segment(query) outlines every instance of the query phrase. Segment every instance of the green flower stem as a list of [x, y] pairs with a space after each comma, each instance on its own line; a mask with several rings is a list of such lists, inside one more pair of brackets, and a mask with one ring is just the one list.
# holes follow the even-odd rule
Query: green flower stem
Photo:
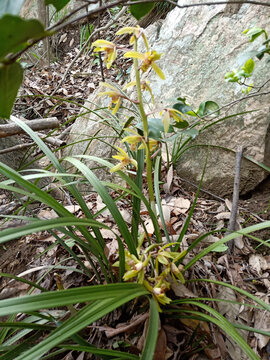
[[[139, 108], [142, 120], [143, 125], [143, 129], [146, 147], [146, 166], [147, 178], [149, 197], [151, 208], [155, 215], [156, 213], [155, 200], [153, 184], [152, 175], [152, 163], [151, 159], [149, 143], [148, 134], [148, 126], [147, 117], [145, 113], [142, 98], [140, 75], [138, 67], [138, 59], [134, 58], [134, 66], [136, 77], [136, 84], [139, 104]], [[137, 50], [137, 40], [135, 36], [134, 49], [136, 52]]]

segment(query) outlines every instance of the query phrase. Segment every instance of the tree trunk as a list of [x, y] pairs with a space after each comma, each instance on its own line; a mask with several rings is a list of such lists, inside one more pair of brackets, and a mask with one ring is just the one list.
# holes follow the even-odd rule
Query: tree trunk
[[[48, 5], [46, 8], [45, 1], [46, 0], [39, 0], [37, 1], [38, 9], [38, 17], [40, 22], [42, 22], [45, 28], [48, 27], [49, 19], [49, 10]], [[46, 66], [50, 66], [50, 48], [49, 39], [48, 37], [44, 39], [43, 40], [43, 57], [44, 65]]]

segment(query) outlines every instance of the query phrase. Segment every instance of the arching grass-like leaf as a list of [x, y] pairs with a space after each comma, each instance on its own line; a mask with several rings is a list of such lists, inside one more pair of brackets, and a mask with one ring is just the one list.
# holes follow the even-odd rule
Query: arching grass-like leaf
[[118, 307], [135, 298], [138, 296], [148, 293], [146, 289], [140, 289], [142, 290], [123, 291], [120, 296], [111, 298], [108, 291], [102, 300], [92, 302], [77, 312], [77, 313], [56, 329], [44, 340], [27, 351], [17, 357], [17, 360], [30, 360], [37, 359], [51, 349], [78, 332], [95, 321], [101, 318]]
[[118, 284], [98, 285], [86, 287], [75, 288], [53, 292], [42, 293], [37, 295], [28, 295], [17, 298], [8, 299], [0, 301], [0, 316], [5, 316], [16, 313], [25, 312], [29, 312], [41, 309], [63, 306], [90, 301], [99, 300], [106, 298], [114, 298], [130, 292], [135, 293], [134, 297], [146, 294], [149, 292], [141, 285], [134, 283], [122, 283]]
[[152, 298], [148, 301], [150, 301], [150, 313], [148, 327], [147, 333], [143, 350], [140, 360], [150, 360], [153, 358], [155, 351], [158, 334], [159, 322], [159, 316], [158, 307], [156, 301]]
[[82, 172], [89, 182], [95, 189], [102, 199], [108, 208], [116, 223], [131, 253], [137, 256], [136, 246], [124, 220], [116, 205], [111, 197], [108, 193], [103, 185], [89, 168], [84, 164], [80, 161], [74, 158], [69, 158], [69, 157], [64, 160], [71, 162], [75, 166]]
[[263, 229], [270, 227], [270, 221], [266, 221], [261, 223], [260, 223], [232, 233], [227, 235], [223, 238], [212, 244], [198, 253], [199, 254], [195, 255], [193, 259], [185, 265], [185, 270], [187, 270], [188, 269], [200, 259], [209, 253], [209, 252], [214, 251], [215, 247], [216, 247], [229, 241], [239, 236], [239, 235], [243, 235]]
[[182, 303], [184, 304], [193, 305], [203, 309], [212, 315], [212, 317], [202, 312], [185, 309], [171, 309], [171, 313], [177, 312], [182, 313], [180, 312], [197, 315], [199, 319], [203, 319], [208, 322], [212, 322], [222, 329], [225, 333], [227, 335], [233, 339], [238, 345], [248, 356], [252, 360], [260, 360], [260, 358], [250, 347], [247, 343], [237, 331], [233, 325], [223, 316], [218, 312], [209, 306], [191, 299], [185, 299]]
[[[18, 119], [14, 119], [14, 122], [20, 126], [26, 133], [28, 133], [35, 142], [48, 158], [51, 162], [54, 167], [61, 173], [65, 173], [65, 170], [53, 153], [32, 129], [31, 129], [22, 121]], [[68, 189], [77, 201], [81, 208], [87, 218], [93, 219], [92, 214], [88, 208], [81, 194], [73, 183], [72, 185], [66, 185], [67, 191]], [[96, 239], [102, 249], [105, 247], [105, 243], [98, 228], [93, 228], [93, 231], [96, 237]], [[84, 228], [79, 228], [86, 240], [90, 242], [95, 240], [88, 230]], [[63, 178], [65, 179], [59, 179], [63, 184], [72, 183], [72, 178], [68, 177]], [[100, 251], [100, 256], [106, 265], [108, 263], [104, 251]]]
[[102, 349], [98, 349], [93, 346], [83, 346], [63, 344], [64, 345], [59, 345], [59, 347], [69, 350], [85, 352], [90, 353], [96, 355], [103, 356], [109, 359], [114, 360], [118, 359], [131, 360], [137, 360], [140, 358], [136, 355], [130, 354], [115, 350]]

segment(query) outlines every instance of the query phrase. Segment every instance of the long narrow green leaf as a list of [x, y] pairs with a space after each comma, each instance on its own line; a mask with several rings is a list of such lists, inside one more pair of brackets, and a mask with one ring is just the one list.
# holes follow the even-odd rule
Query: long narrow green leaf
[[64, 345], [59, 345], [60, 348], [63, 348], [69, 350], [85, 352], [97, 355], [103, 355], [109, 357], [111, 358], [109, 359], [115, 359], [116, 356], [120, 359], [129, 360], [137, 360], [140, 358], [137, 356], [132, 354], [121, 352], [122, 351], [103, 349], [99, 349], [92, 346], [83, 346], [63, 344]]
[[15, 322], [0, 322], [0, 327], [4, 327], [18, 329], [26, 329], [43, 330], [43, 331], [50, 330], [54, 330], [56, 326], [37, 324], [38, 323], [33, 323]]
[[[212, 234], [216, 233], [216, 230], [212, 230], [212, 231], [207, 232], [200, 236], [198, 236], [198, 238], [193, 241], [192, 242], [189, 246], [187, 250], [186, 255], [181, 258], [179, 262], [180, 263], [182, 263], [187, 254], [191, 252], [193, 249], [194, 248], [207, 237]], [[225, 233], [226, 229], [222, 230], [221, 228], [220, 232], [224, 231]]]
[[181, 231], [177, 241], [178, 243], [179, 244], [175, 245], [174, 251], [177, 251], [179, 248], [181, 241], [182, 243], [183, 238], [186, 233], [187, 230], [197, 202], [202, 184], [206, 169], [208, 159], [209, 151], [208, 149], [207, 155], [205, 160], [201, 178], [194, 200], [190, 209], [187, 217]]
[[[230, 152], [235, 154], [235, 151], [229, 148], [227, 148], [223, 146], [216, 145], [202, 144], [194, 144], [196, 145], [191, 145], [184, 148], [178, 156], [179, 159], [187, 150], [198, 147], [207, 148], [219, 149], [223, 150], [227, 152]], [[244, 158], [250, 162], [267, 171], [270, 172], [270, 168], [264, 164], [253, 159], [249, 156], [247, 155], [243, 155]]]
[[[53, 153], [39, 137], [33, 130], [22, 121], [18, 119], [14, 119], [15, 123], [19, 125], [26, 133], [28, 133], [35, 142], [48, 158], [56, 169], [61, 173], [65, 173], [65, 169], [61, 165], [58, 160]], [[82, 197], [82, 196], [78, 190], [75, 185], [71, 184], [72, 185], [67, 185], [67, 189], [70, 191], [77, 201], [84, 212], [87, 218], [94, 219], [90, 211]], [[95, 234], [98, 241], [99, 247], [100, 255], [105, 263], [107, 265], [107, 259], [103, 250], [105, 245], [105, 243], [98, 228], [94, 228], [93, 230]], [[94, 238], [86, 228], [80, 228], [86, 240], [93, 243]], [[63, 179], [60, 178], [61, 182], [64, 184], [72, 182], [71, 178], [68, 177]]]
[[[133, 196], [132, 201], [133, 201], [132, 212], [132, 230], [133, 238], [135, 242], [136, 247], [137, 246], [138, 232], [140, 219], [140, 215], [141, 199], [135, 196]], [[144, 161], [145, 151], [143, 150], [138, 150], [137, 153], [137, 161], [138, 167], [135, 179], [135, 183], [138, 188], [138, 189], [142, 190], [143, 178], [142, 176], [144, 167]]]
[[156, 201], [158, 209], [161, 222], [163, 229], [164, 232], [168, 243], [171, 242], [170, 239], [167, 229], [167, 225], [166, 225], [163, 213], [163, 211], [161, 203], [160, 190], [159, 191], [160, 186], [159, 182], [160, 166], [161, 157], [159, 155], [156, 159], [154, 173], [154, 186]]
[[[40, 189], [35, 185], [30, 182], [26, 181], [23, 177], [14, 170], [10, 168], [4, 164], [0, 163], [0, 173], [6, 176], [15, 180], [15, 182], [29, 190], [29, 192], [25, 192], [19, 189], [12, 187], [8, 185], [0, 184], [0, 188], [6, 189], [11, 191], [15, 191], [19, 193], [23, 194], [38, 200], [46, 204], [52, 208], [61, 216], [65, 217], [69, 217], [76, 220], [77, 218], [66, 209], [58, 202], [48, 194]], [[103, 248], [96, 242], [94, 238], [91, 239], [91, 244], [96, 250], [96, 252], [103, 254], [104, 252]], [[88, 232], [84, 227], [83, 233]], [[9, 229], [12, 231], [13, 229]], [[17, 232], [17, 227], [16, 230]]]
[[[199, 298], [193, 298], [191, 299], [195, 301], [199, 301], [218, 302], [223, 302], [237, 305], [242, 306], [248, 307], [260, 310], [264, 310], [262, 307], [252, 304], [245, 303], [237, 301], [229, 300], [225, 299], [211, 298], [201, 297], [197, 297]], [[173, 300], [170, 304], [181, 304], [183, 300], [185, 301], [185, 299], [176, 299], [177, 300]], [[168, 311], [165, 308], [164, 312]]]
[[10, 274], [0, 272], [0, 278], [2, 277], [6, 277], [23, 283], [27, 284], [42, 291], [46, 291], [48, 290], [35, 283], [25, 279], [21, 277], [20, 277]]
[[47, 338], [36, 345], [29, 350], [17, 357], [17, 360], [35, 360], [51, 349], [59, 344], [63, 341], [75, 334], [90, 324], [96, 321], [115, 309], [138, 296], [143, 295], [147, 292], [144, 288], [143, 290], [139, 291], [131, 291], [123, 292], [120, 296], [112, 298], [106, 297], [106, 300], [96, 301], [87, 305], [82, 309], [77, 312], [74, 316], [69, 319], [50, 334]]
[[232, 285], [227, 283], [209, 279], [194, 279], [190, 280], [187, 280], [187, 282], [196, 282], [200, 281], [213, 283], [219, 285], [230, 288], [241, 294], [242, 294], [251, 299], [255, 302], [261, 306], [266, 310], [270, 312], [270, 305], [266, 303], [258, 297], [255, 296], [251, 294], [244, 290]]
[[255, 328], [247, 326], [241, 324], [237, 324], [233, 323], [231, 324], [236, 328], [247, 331], [256, 333], [266, 336], [270, 337], [270, 332], [268, 331], [262, 330]]
[[1, 360], [13, 360], [17, 358], [15, 357], [28, 349], [32, 347], [35, 342], [41, 336], [40, 331], [36, 331], [32, 336], [30, 336], [24, 341], [18, 345], [5, 348], [0, 348], [0, 350], [8, 351], [4, 354], [1, 354]]
[[[141, 190], [128, 175], [121, 171], [119, 171], [118, 174], [130, 187], [137, 195], [145, 205], [153, 223], [154, 228], [158, 243], [159, 242], [161, 242], [161, 237], [160, 230], [157, 218], [153, 212], [151, 208], [151, 206], [148, 200], [146, 199]], [[101, 159], [97, 157], [86, 155], [82, 155], [84, 156], [75, 156], [82, 158], [94, 161], [109, 168], [109, 169], [113, 167], [113, 165], [109, 162], [103, 159]]]
[[210, 252], [214, 250], [216, 247], [229, 241], [239, 236], [239, 235], [243, 235], [270, 227], [270, 221], [267, 221], [260, 223], [232, 233], [227, 235], [223, 238], [212, 244], [206, 248], [201, 251], [200, 253], [195, 256], [194, 256], [192, 260], [186, 264], [184, 269], [186, 270], [188, 269], [199, 260]]
[[36, 232], [47, 230], [55, 228], [59, 228], [73, 225], [88, 226], [104, 228], [111, 230], [109, 227], [97, 221], [88, 219], [81, 219], [74, 217], [61, 217], [56, 219], [44, 220], [39, 220], [19, 228], [13, 228], [4, 230], [1, 232], [1, 236], [0, 243], [3, 243], [17, 238], [23, 236]]
[[[197, 315], [201, 318], [203, 318], [207, 321], [213, 322], [224, 331], [226, 335], [230, 336], [240, 347], [249, 357], [252, 360], [260, 360], [260, 357], [256, 354], [254, 352], [230, 322], [222, 315], [212, 308], [206, 305], [199, 302], [193, 301], [191, 299], [187, 299], [186, 302], [187, 304], [196, 306], [201, 308], [210, 313], [213, 316], [210, 316], [201, 312], [183, 309], [176, 310], [176, 311], [188, 313]], [[174, 312], [174, 308], [172, 311]]]
[[28, 295], [17, 298], [6, 299], [0, 301], [0, 316], [4, 316], [21, 312], [29, 312], [41, 309], [45, 309], [79, 303], [107, 298], [112, 298], [123, 295], [126, 292], [132, 291], [136, 297], [148, 293], [146, 289], [141, 285], [134, 283], [121, 283], [117, 284], [99, 285], [85, 287], [75, 288], [53, 292], [42, 293], [37, 295]]
[[141, 357], [141, 360], [152, 360], [155, 352], [156, 344], [158, 335], [159, 321], [159, 314], [157, 305], [156, 301], [152, 298], [150, 300], [150, 313], [148, 327], [147, 333], [143, 350]]
[[94, 174], [87, 166], [77, 159], [68, 157], [64, 159], [71, 163], [79, 169], [93, 186], [102, 199], [108, 208], [116, 223], [131, 253], [137, 256], [136, 246], [125, 222], [122, 216], [115, 203], [111, 197], [106, 190], [106, 189]]

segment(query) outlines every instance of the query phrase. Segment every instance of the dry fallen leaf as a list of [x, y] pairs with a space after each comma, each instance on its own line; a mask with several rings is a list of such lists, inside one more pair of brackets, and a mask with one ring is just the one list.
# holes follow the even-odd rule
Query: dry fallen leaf
[[146, 230], [149, 236], [151, 237], [153, 235], [154, 231], [154, 227], [151, 219], [148, 219], [145, 223]]
[[219, 220], [222, 219], [229, 220], [230, 218], [230, 214], [232, 213], [228, 212], [222, 212], [220, 213], [216, 215], [215, 214], [215, 218]]
[[167, 349], [167, 339], [165, 331], [161, 328], [158, 334], [157, 343], [156, 342], [156, 347], [153, 359], [156, 360], [164, 360], [165, 358], [166, 353]]
[[57, 213], [53, 210], [49, 210], [46, 209], [42, 210], [37, 214], [39, 215], [37, 215], [39, 219], [43, 219], [46, 220], [51, 219], [58, 218], [58, 217]]
[[69, 211], [69, 212], [74, 214], [75, 213], [79, 210], [81, 209], [81, 207], [77, 205], [67, 205], [66, 207], [65, 205], [65, 209]]
[[175, 214], [176, 212], [184, 214], [187, 212], [190, 207], [190, 203], [191, 204], [189, 200], [184, 198], [177, 198], [175, 201], [174, 206], [174, 210]]
[[170, 193], [171, 186], [173, 178], [173, 166], [172, 164], [169, 168], [167, 175], [167, 179], [166, 179], [167, 181], [163, 186], [165, 193]]
[[171, 207], [167, 205], [162, 205], [162, 211], [165, 222], [165, 223], [169, 223], [171, 218]]
[[264, 255], [256, 254], [252, 254], [249, 258], [249, 265], [260, 275], [263, 269], [263, 271], [270, 269], [270, 262], [267, 261], [263, 256]]
[[171, 278], [173, 277], [168, 277], [168, 280], [171, 286], [171, 288], [174, 292], [176, 296], [183, 298], [193, 298], [198, 297], [184, 285], [179, 281], [175, 281]]

